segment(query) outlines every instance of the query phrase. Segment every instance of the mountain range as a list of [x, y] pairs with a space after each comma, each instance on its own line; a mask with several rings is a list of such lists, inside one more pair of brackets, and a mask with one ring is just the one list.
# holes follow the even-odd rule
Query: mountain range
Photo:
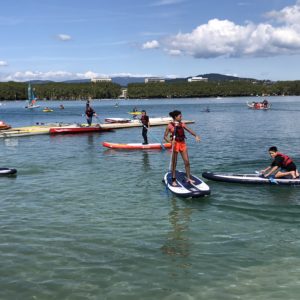
[[[260, 81], [252, 78], [245, 78], [226, 75], [215, 73], [208, 73], [210, 74], [206, 74], [196, 75], [199, 77], [207, 78], [209, 82], [210, 81]], [[129, 84], [132, 83], [144, 83], [146, 77], [134, 77], [126, 76], [120, 77], [122, 76], [119, 76], [115, 77], [111, 77], [113, 82], [125, 87]], [[165, 78], [166, 83], [167, 82], [183, 82], [189, 80], [187, 79], [193, 77], [191, 76], [183, 78], [177, 78], [171, 79]], [[65, 83], [83, 83], [90, 82], [90, 79], [78, 79], [76, 80], [70, 80], [62, 81]], [[33, 81], [29, 81], [33, 84], [41, 84], [50, 83], [54, 81], [44, 80], [31, 80]]]

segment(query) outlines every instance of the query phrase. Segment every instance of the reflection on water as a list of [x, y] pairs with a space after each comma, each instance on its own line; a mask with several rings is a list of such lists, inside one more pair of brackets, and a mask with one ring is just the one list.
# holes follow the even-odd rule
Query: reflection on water
[[17, 147], [18, 145], [18, 138], [6, 138], [5, 137], [4, 142], [7, 147]]
[[149, 158], [149, 155], [146, 150], [145, 152], [144, 150], [143, 155], [143, 161], [142, 161], [145, 172], [146, 171], [152, 170], [151, 169]]
[[169, 214], [169, 219], [171, 226], [172, 230], [168, 234], [166, 242], [161, 248], [162, 252], [170, 256], [183, 257], [188, 257], [190, 254], [190, 243], [188, 235], [190, 217], [192, 212], [192, 209], [188, 207], [182, 208], [178, 207], [176, 198], [172, 198], [172, 208]]

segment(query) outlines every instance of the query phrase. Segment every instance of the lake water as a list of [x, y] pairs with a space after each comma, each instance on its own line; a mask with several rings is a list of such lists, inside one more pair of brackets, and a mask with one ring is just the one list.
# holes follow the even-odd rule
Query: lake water
[[[170, 151], [124, 151], [106, 150], [101, 146], [102, 141], [119, 142], [142, 142], [141, 127], [106, 133], [55, 136], [43, 135], [0, 140], [0, 166], [18, 168], [18, 176], [14, 178], [0, 177], [0, 299], [131, 299], [162, 299], [166, 300], [219, 299], [299, 299], [300, 287], [300, 187], [258, 186], [238, 185], [207, 181], [212, 190], [211, 195], [202, 199], [184, 200], [167, 193], [161, 181], [169, 165]], [[247, 98], [155, 100], [137, 100], [119, 101], [119, 107], [114, 107], [115, 101], [91, 101], [101, 120], [106, 117], [128, 117], [128, 113], [134, 106], [146, 110], [150, 116], [165, 116], [173, 109], [181, 110], [185, 119], [196, 120], [190, 127], [203, 138], [198, 144], [190, 134], [187, 139], [192, 173], [201, 177], [202, 171], [245, 172], [250, 173], [267, 166], [271, 162], [266, 150], [274, 144], [283, 152], [293, 157], [300, 167], [300, 97], [271, 97], [272, 109], [268, 111], [252, 111], [246, 107]], [[31, 125], [37, 122], [84, 122], [84, 102], [48, 102], [40, 105], [53, 107], [54, 113], [25, 111], [23, 102], [3, 102], [0, 108], [0, 119], [14, 126]], [[150, 142], [163, 136], [164, 126], [151, 128]], [[183, 170], [183, 162], [179, 159], [178, 168]], [[59, 111], [58, 106], [63, 103], [66, 109]], [[204, 112], [207, 106], [211, 112]]]

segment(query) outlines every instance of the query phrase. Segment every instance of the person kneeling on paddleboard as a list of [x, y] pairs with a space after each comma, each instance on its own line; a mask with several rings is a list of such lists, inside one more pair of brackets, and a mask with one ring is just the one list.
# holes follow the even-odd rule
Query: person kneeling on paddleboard
[[185, 136], [185, 131], [189, 132], [191, 135], [195, 136], [196, 141], [199, 142], [200, 138], [196, 133], [186, 126], [186, 124], [182, 122], [182, 115], [180, 111], [174, 110], [168, 114], [172, 117], [173, 121], [169, 123], [165, 131], [164, 136], [164, 140], [169, 143], [172, 142], [172, 154], [171, 161], [172, 183], [173, 186], [177, 186], [176, 179], [176, 169], [178, 153], [179, 151], [185, 164], [187, 182], [194, 183], [191, 179], [190, 166], [187, 148], [185, 141], [186, 137]]
[[278, 151], [277, 147], [273, 146], [269, 148], [269, 152], [270, 156], [274, 159], [270, 166], [261, 171], [261, 172], [265, 178], [275, 173], [275, 178], [281, 178], [287, 176], [292, 176], [292, 178], [296, 178], [299, 177], [299, 173], [295, 164], [292, 159], [288, 156], [279, 152]]

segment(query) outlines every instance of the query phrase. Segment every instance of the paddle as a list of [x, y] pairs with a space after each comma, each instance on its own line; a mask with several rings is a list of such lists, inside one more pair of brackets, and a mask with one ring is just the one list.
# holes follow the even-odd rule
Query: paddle
[[159, 141], [155, 136], [154, 134], [153, 136], [149, 128], [144, 125], [142, 126], [147, 129], [149, 133], [150, 136], [160, 144], [163, 150], [167, 150], [166, 149], [162, 142]]

